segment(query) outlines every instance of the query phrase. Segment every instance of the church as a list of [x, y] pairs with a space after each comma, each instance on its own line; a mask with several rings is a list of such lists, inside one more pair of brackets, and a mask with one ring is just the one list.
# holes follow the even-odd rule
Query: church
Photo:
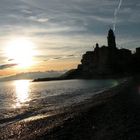
[[96, 46], [93, 51], [89, 51], [85, 53], [82, 57], [81, 62], [82, 63], [78, 65], [77, 69], [73, 70], [68, 72], [66, 77], [69, 78], [105, 78], [122, 77], [127, 76], [138, 73], [140, 72], [140, 48], [137, 48], [135, 53], [133, 55], [132, 52], [130, 50], [123, 48], [121, 49], [117, 48], [116, 43], [115, 35], [112, 29], [111, 28], [108, 32], [107, 41], [108, 45], [99, 47], [99, 45], [97, 42]]

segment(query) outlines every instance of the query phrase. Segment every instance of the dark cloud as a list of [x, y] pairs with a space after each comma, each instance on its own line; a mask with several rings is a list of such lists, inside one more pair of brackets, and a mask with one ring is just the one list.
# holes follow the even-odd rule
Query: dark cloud
[[[69, 36], [69, 35], [86, 33], [93, 34], [104, 34], [103, 30], [107, 30], [105, 29], [109, 26], [112, 26], [114, 9], [115, 9], [119, 1], [109, 0], [73, 0], [68, 1], [64, 0], [46, 0], [48, 1], [40, 0], [13, 0], [15, 1], [8, 0], [4, 0], [6, 1], [1, 1], [0, 10], [0, 25], [4, 25], [7, 24], [13, 26], [29, 27], [32, 26], [50, 29], [55, 29], [55, 31], [49, 31], [46, 33], [54, 34], [58, 33], [59, 34], [63, 34]], [[139, 27], [137, 26], [133, 27], [132, 21], [133, 22], [140, 22], [139, 13], [139, 8], [140, 2], [137, 0], [127, 0], [127, 2], [123, 1], [121, 9], [119, 12], [118, 23], [120, 27], [124, 27], [125, 25], [129, 25], [133, 28]], [[37, 33], [36, 34], [36, 35], [41, 34], [45, 34], [45, 32], [39, 33], [41, 32]], [[63, 30], [66, 26], [68, 30]], [[59, 29], [60, 28], [60, 30], [56, 30]], [[125, 34], [125, 32], [122, 33]], [[118, 30], [120, 29], [119, 27]], [[129, 32], [129, 27], [128, 30]]]
[[71, 54], [73, 55], [68, 55], [68, 57], [73, 57], [75, 55]]
[[10, 59], [7, 61], [14, 61], [14, 59]]
[[57, 60], [59, 59], [62, 59], [64, 57], [54, 57], [56, 58], [52, 58]]
[[0, 70], [6, 69], [12, 67], [16, 66], [18, 64], [2, 64], [4, 65], [0, 65]]
[[77, 57], [80, 57], [80, 55], [76, 55], [72, 54], [73, 55], [69, 54], [71, 55], [63, 55], [56, 57], [51, 57], [44, 60], [44, 61], [55, 60], [68, 59], [73, 59]]

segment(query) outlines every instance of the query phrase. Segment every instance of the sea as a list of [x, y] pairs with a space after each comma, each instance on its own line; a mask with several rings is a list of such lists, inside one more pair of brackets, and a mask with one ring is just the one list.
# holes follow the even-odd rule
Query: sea
[[59, 81], [37, 82], [32, 82], [32, 80], [19, 80], [3, 82], [0, 82], [0, 127], [2, 127], [12, 123], [30, 118], [36, 118], [39, 116], [51, 114], [52, 111], [58, 113], [59, 113], [59, 110], [63, 110], [72, 106], [75, 106], [80, 103], [84, 102], [89, 99], [93, 97], [96, 94], [101, 94], [102, 92], [118, 85], [123, 81], [121, 80], [117, 80], [112, 79], [108, 80], [65, 80]]

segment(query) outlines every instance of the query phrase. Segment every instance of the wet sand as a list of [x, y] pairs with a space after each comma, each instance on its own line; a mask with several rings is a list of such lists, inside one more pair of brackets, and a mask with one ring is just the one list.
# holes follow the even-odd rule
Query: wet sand
[[140, 109], [140, 93], [138, 92], [138, 88], [140, 85], [139, 79], [134, 79], [126, 82], [125, 83], [104, 92], [99, 95], [95, 95], [92, 99], [88, 100], [87, 101], [76, 106], [71, 106], [71, 108], [67, 108], [61, 112], [56, 115], [49, 116], [43, 117], [39, 119], [28, 121], [14, 123], [0, 129], [0, 139], [16, 139], [25, 140], [23, 139], [41, 140], [45, 139], [50, 140], [66, 140], [64, 139], [71, 140], [139, 140], [140, 138]]

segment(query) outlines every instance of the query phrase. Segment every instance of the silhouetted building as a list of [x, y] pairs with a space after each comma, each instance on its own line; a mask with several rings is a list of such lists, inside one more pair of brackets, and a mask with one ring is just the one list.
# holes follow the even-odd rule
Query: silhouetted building
[[107, 42], [108, 40], [108, 47], [111, 47], [114, 48], [112, 47], [116, 48], [116, 42], [114, 33], [112, 29], [110, 29], [108, 33]]
[[140, 73], [140, 48], [137, 48], [135, 54], [132, 54], [132, 52], [130, 50], [122, 48], [123, 49], [118, 49], [116, 46], [115, 36], [113, 31], [111, 28], [108, 33], [107, 42], [108, 40], [108, 46], [104, 46], [100, 47], [99, 46], [97, 42], [95, 49], [93, 51], [89, 51], [85, 53], [82, 57], [81, 62], [82, 63], [78, 65], [77, 69], [70, 72], [71, 73], [67, 75], [67, 77], [74, 78], [107, 78], [119, 76], [126, 76], [138, 73]]

